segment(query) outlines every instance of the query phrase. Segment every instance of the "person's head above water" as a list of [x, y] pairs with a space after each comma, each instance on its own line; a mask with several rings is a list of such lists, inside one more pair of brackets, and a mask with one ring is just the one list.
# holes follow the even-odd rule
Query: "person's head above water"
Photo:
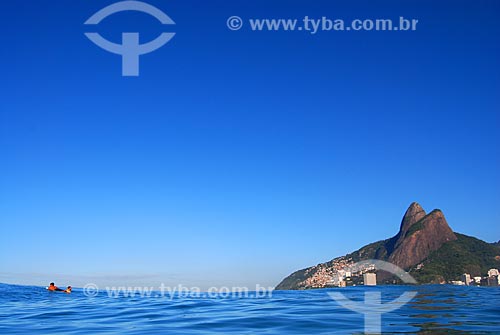
[[53, 291], [63, 291], [60, 289], [56, 286], [55, 285], [52, 281], [49, 286], [50, 287], [47, 287], [48, 290]]

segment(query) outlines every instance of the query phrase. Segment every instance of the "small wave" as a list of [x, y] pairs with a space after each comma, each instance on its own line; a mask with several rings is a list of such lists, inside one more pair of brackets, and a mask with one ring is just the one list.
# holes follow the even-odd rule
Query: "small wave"
[[[113, 298], [102, 295], [90, 298], [85, 296], [81, 290], [76, 289], [71, 295], [48, 292], [41, 287], [0, 284], [0, 334], [160, 334], [164, 333], [201, 334], [350, 334], [363, 332], [363, 315], [345, 309], [327, 295], [332, 289], [307, 291], [275, 291], [271, 297], [214, 299], [206, 298], [180, 298], [168, 299], [164, 297], [135, 298]], [[417, 290], [418, 294], [411, 302], [392, 312], [383, 315], [383, 332], [388, 333], [403, 333], [492, 334], [500, 334], [500, 288], [471, 288], [431, 285], [414, 287], [394, 286], [380, 286], [368, 290], [380, 290], [383, 303], [393, 300], [407, 290]], [[348, 299], [363, 301], [367, 288], [354, 287], [338, 290]]]

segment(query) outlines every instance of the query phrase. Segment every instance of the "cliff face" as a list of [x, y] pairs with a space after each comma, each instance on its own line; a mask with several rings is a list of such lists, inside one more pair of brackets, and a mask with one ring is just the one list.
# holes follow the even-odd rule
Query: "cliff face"
[[401, 230], [398, 234], [394, 250], [388, 257], [388, 261], [404, 269], [408, 268], [419, 263], [428, 257], [434, 251], [439, 249], [444, 243], [456, 240], [456, 236], [448, 225], [444, 216], [440, 210], [435, 210], [412, 223], [406, 230]]
[[403, 218], [400, 226], [400, 230], [397, 236], [401, 239], [405, 237], [403, 236], [409, 231], [410, 227], [422, 219], [426, 216], [425, 210], [418, 203], [414, 202], [409, 206]]
[[446, 243], [457, 240], [457, 237], [450, 228], [441, 210], [435, 210], [428, 214], [424, 210], [418, 203], [412, 203], [406, 212], [402, 220], [399, 232], [392, 238], [370, 244], [348, 255], [337, 258], [329, 262], [316, 265], [312, 267], [297, 271], [283, 280], [275, 289], [303, 289], [329, 286], [329, 276], [334, 274], [339, 265], [369, 259], [379, 259], [388, 261], [402, 268], [407, 270], [427, 259], [431, 254], [439, 249]]

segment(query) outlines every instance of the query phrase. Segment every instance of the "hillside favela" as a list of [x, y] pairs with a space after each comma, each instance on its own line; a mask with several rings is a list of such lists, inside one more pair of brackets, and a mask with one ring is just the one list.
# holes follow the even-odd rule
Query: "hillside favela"
[[[366, 260], [380, 260], [389, 262], [405, 270], [414, 278], [418, 284], [444, 284], [486, 286], [500, 286], [499, 270], [500, 266], [500, 241], [496, 243], [488, 243], [473, 237], [455, 232], [450, 228], [442, 211], [437, 209], [427, 213], [418, 203], [414, 202], [409, 207], [403, 217], [398, 234], [393, 237], [367, 245], [347, 255], [335, 258], [330, 261], [297, 271], [282, 280], [276, 288], [278, 290], [299, 290], [362, 285], [391, 284], [401, 284], [401, 280], [383, 271], [378, 271], [375, 265]], [[362, 266], [356, 266], [360, 261], [365, 261]]]

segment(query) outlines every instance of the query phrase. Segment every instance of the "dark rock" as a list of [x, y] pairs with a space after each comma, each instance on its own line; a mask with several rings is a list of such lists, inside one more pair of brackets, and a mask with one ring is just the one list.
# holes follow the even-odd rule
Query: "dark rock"
[[404, 269], [406, 269], [419, 263], [428, 257], [432, 251], [439, 249], [444, 243], [456, 240], [457, 238], [449, 226], [443, 214], [439, 209], [434, 211], [408, 226], [402, 227], [405, 230], [401, 230], [393, 252], [389, 256], [388, 261]]
[[275, 289], [303, 289], [323, 287], [328, 286], [321, 286], [323, 282], [329, 282], [319, 277], [323, 273], [332, 273], [339, 263], [356, 262], [368, 259], [379, 259], [388, 261], [408, 271], [415, 271], [425, 265], [426, 269], [442, 268], [443, 259], [442, 255], [449, 255], [455, 250], [465, 249], [463, 256], [447, 265], [455, 270], [441, 273], [425, 271], [426, 277], [420, 276], [429, 282], [442, 282], [449, 279], [462, 271], [475, 267], [481, 268], [494, 265], [500, 262], [496, 247], [481, 241], [475, 244], [472, 240], [464, 235], [457, 242], [457, 236], [448, 225], [443, 213], [439, 210], [435, 210], [428, 214], [424, 210], [418, 203], [413, 202], [407, 210], [402, 220], [399, 232], [393, 237], [385, 240], [372, 243], [348, 255], [336, 258], [331, 261], [298, 271], [287, 277], [278, 285]]

